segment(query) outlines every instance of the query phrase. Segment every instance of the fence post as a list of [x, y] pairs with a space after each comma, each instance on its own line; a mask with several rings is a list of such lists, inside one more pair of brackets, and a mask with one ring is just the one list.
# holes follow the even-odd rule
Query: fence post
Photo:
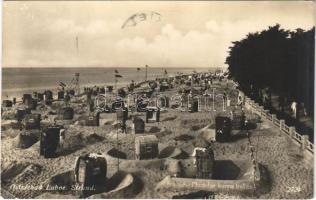
[[307, 135], [302, 135], [303, 140], [302, 141], [302, 148], [304, 151], [307, 147], [309, 140], [309, 136]]
[[268, 119], [268, 116], [269, 110], [264, 110], [264, 112], [266, 115], [266, 119]]
[[295, 137], [295, 127], [291, 126], [290, 128], [289, 126], [289, 133], [291, 137]]
[[272, 114], [271, 117], [272, 115], [272, 123], [274, 123], [274, 121], [276, 118], [276, 114]]
[[281, 132], [285, 123], [285, 120], [281, 119], [280, 120], [280, 130]]

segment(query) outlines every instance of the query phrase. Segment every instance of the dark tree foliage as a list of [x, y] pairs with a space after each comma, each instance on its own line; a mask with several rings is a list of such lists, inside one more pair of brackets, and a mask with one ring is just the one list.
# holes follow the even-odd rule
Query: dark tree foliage
[[226, 62], [229, 66], [229, 76], [239, 83], [240, 87], [246, 92], [250, 93], [250, 87], [257, 91], [263, 88], [268, 88], [279, 95], [284, 97], [291, 101], [296, 101], [304, 104], [310, 116], [313, 117], [314, 103], [314, 48], [315, 41], [314, 37], [315, 31], [315, 27], [307, 31], [300, 29], [294, 31], [284, 30], [278, 24], [263, 31], [249, 34], [240, 41], [231, 42], [234, 44], [230, 47], [229, 55], [226, 59]]

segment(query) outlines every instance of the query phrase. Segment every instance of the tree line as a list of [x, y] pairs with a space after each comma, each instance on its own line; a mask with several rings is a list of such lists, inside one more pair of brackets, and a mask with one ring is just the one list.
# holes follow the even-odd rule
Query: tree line
[[226, 60], [226, 64], [228, 64], [229, 76], [233, 79], [238, 82], [241, 88], [245, 93], [261, 103], [265, 104], [271, 101], [271, 92], [278, 94], [280, 103], [288, 104], [294, 101], [305, 108], [308, 115], [313, 118], [314, 114], [314, 61], [315, 27], [307, 31], [300, 29], [293, 31], [282, 29], [278, 23], [274, 26], [270, 26], [266, 29], [260, 32], [250, 33], [244, 38], [239, 41], [234, 41], [229, 49], [229, 54]]

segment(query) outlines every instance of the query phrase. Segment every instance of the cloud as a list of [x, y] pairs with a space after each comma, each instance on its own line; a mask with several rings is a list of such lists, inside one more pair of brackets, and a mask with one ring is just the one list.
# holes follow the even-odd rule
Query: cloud
[[175, 38], [173, 39], [181, 37], [181, 35], [180, 31], [176, 30], [173, 26], [174, 25], [168, 24], [166, 25], [165, 25], [162, 29], [161, 33], [166, 36], [171, 38]]
[[[240, 40], [249, 32], [259, 31], [280, 22], [282, 28], [289, 29], [301, 28], [308, 29], [315, 23], [311, 13], [314, 9], [312, 2], [233, 2], [184, 2], [176, 1], [171, 3], [143, 2], [83, 2], [79, 3], [67, 2], [60, 3], [54, 2], [15, 2], [10, 1], [3, 4], [3, 66], [19, 67], [28, 66], [36, 67], [69, 66], [74, 67], [78, 66], [91, 67], [95, 66], [106, 67], [120, 66], [125, 67], [132, 67], [148, 65], [159, 67], [175, 66], [180, 67], [200, 67], [223, 66], [232, 41]], [[153, 6], [163, 17], [161, 21], [144, 21], [133, 27], [121, 29], [122, 24], [129, 16], [142, 10], [152, 10]], [[77, 35], [79, 39], [79, 51], [76, 51], [76, 39]]]
[[198, 31], [194, 30], [184, 33], [177, 29], [172, 24], [168, 24], [161, 28], [161, 33], [154, 38], [151, 42], [147, 41], [143, 38], [137, 37], [128, 39], [126, 38], [119, 41], [116, 46], [116, 50], [127, 55], [134, 55], [129, 57], [129, 60], [126, 60], [126, 65], [136, 65], [142, 59], [154, 66], [171, 66], [194, 67], [201, 66], [199, 67], [220, 66], [223, 64], [223, 50], [217, 37], [211, 33]]
[[206, 29], [211, 31], [214, 32], [218, 32], [219, 31], [219, 27], [216, 21], [212, 20], [211, 20], [207, 22], [206, 22], [205, 26], [206, 24]]

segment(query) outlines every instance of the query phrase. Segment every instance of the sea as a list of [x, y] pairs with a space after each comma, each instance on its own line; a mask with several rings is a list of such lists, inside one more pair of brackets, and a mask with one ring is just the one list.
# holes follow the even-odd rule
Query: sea
[[[79, 73], [79, 79], [80, 87], [92, 86], [96, 85], [100, 86], [115, 85], [115, 80], [114, 76], [115, 74], [115, 70], [123, 77], [118, 78], [117, 86], [122, 87], [126, 86], [133, 80], [136, 82], [140, 82], [145, 80], [146, 69], [144, 68], [137, 69], [137, 68], [96, 68], [74, 68], [76, 67], [68, 68], [28, 68], [2, 68], [2, 100], [7, 99], [11, 99], [15, 96], [19, 100], [24, 93], [41, 92], [48, 89], [50, 90], [57, 91], [60, 81], [68, 85], [72, 85], [76, 73]], [[150, 80], [167, 76], [172, 76], [181, 73], [186, 74], [193, 73], [193, 71], [199, 72], [214, 71], [215, 68], [157, 68], [147, 67], [147, 79]]]

